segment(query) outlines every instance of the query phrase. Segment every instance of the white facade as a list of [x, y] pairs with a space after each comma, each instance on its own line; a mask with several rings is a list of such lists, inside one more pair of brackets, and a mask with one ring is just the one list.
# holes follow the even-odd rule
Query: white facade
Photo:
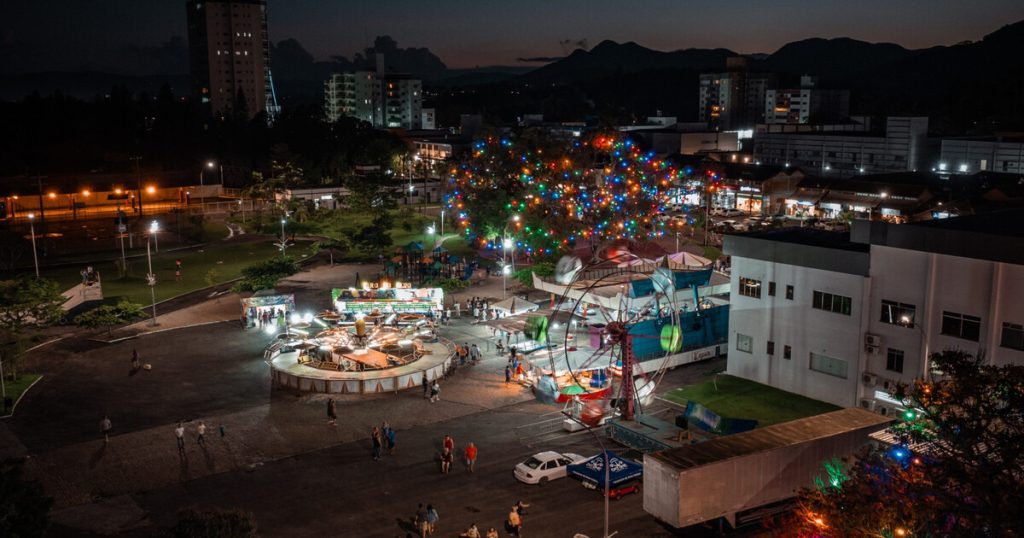
[[956, 173], [974, 173], [980, 171], [990, 171], [1008, 173], [1024, 173], [1024, 142], [1014, 142], [1004, 141], [943, 139], [941, 143], [941, 149], [939, 161], [934, 165], [934, 171]]
[[367, 122], [378, 128], [393, 128], [420, 129], [423, 123], [422, 98], [422, 86], [421, 81], [393, 75], [383, 75], [368, 71], [361, 71], [352, 73], [334, 73], [324, 84], [324, 110], [327, 121], [334, 122], [343, 117], [354, 117]]
[[[928, 355], [955, 348], [974, 354], [982, 353], [991, 365], [1024, 364], [1024, 287], [1024, 240], [931, 227], [856, 221], [852, 237], [869, 248], [868, 252], [854, 252], [850, 246], [831, 248], [772, 239], [772, 234], [753, 236], [731, 236], [726, 239], [726, 253], [733, 256], [728, 373], [838, 405], [889, 411], [899, 407], [887, 394], [895, 382], [909, 383], [930, 373]], [[1004, 256], [993, 249], [994, 260], [984, 255], [986, 242], [1017, 250]], [[752, 289], [744, 279], [760, 280], [761, 298], [743, 296]], [[792, 300], [786, 298], [787, 285], [794, 286]], [[767, 294], [770, 283], [775, 282], [775, 296]], [[791, 346], [790, 359], [785, 358], [785, 346]], [[774, 342], [773, 354], [769, 354], [768, 341]]]
[[849, 177], [860, 174], [872, 174], [911, 171], [923, 168], [921, 161], [924, 152], [928, 127], [928, 117], [888, 117], [885, 134], [822, 132], [757, 132], [754, 138], [754, 159], [760, 163], [787, 166], [796, 166], [823, 176]]

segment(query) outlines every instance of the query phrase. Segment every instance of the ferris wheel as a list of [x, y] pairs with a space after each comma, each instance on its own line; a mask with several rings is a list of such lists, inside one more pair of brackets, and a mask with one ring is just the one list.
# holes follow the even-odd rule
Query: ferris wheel
[[[681, 301], [678, 297], [673, 271], [666, 266], [654, 267], [645, 260], [625, 249], [611, 249], [606, 255], [585, 265], [577, 258], [566, 255], [556, 266], [555, 281], [566, 286], [557, 303], [558, 307], [546, 322], [548, 342], [554, 345], [549, 353], [547, 374], [539, 378], [535, 388], [537, 399], [547, 403], [560, 403], [575, 399], [592, 401], [586, 405], [589, 419], [599, 420], [614, 407], [623, 419], [630, 420], [653, 400], [654, 390], [666, 372], [670, 357], [682, 350], [683, 331], [680, 325]], [[583, 316], [591, 346], [581, 346], [574, 323], [568, 321], [576, 316]], [[615, 373], [621, 377], [617, 389], [612, 381]]]

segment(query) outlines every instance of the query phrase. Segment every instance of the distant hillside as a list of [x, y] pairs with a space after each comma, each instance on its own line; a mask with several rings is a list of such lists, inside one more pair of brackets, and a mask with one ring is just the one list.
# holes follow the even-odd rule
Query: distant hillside
[[713, 70], [724, 69], [726, 59], [737, 54], [726, 49], [688, 49], [671, 52], [656, 51], [631, 42], [621, 44], [611, 41], [604, 41], [589, 51], [578, 49], [565, 58], [539, 68], [521, 77], [522, 82], [538, 84], [562, 84], [593, 80], [614, 75], [626, 75], [651, 70], [689, 69], [700, 70]]
[[42, 95], [60, 92], [66, 95], [83, 99], [88, 99], [107, 94], [116, 86], [123, 86], [132, 92], [145, 92], [151, 95], [156, 95], [163, 85], [168, 85], [176, 95], [184, 95], [189, 92], [189, 75], [167, 75], [133, 76], [94, 72], [42, 72], [17, 75], [0, 75], [0, 101], [15, 101], [36, 92]]
[[915, 55], [915, 53], [898, 45], [889, 43], [870, 43], [847, 38], [826, 39], [812, 38], [787, 44], [766, 58], [761, 65], [766, 71], [797, 74], [812, 74], [824, 77], [840, 76], [879, 68], [886, 65], [905, 60]]

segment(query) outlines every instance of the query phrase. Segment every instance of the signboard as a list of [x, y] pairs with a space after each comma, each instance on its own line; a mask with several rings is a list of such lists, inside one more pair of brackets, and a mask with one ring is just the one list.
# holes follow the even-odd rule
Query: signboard
[[372, 289], [349, 289], [332, 289], [332, 300], [338, 313], [370, 313], [376, 310], [381, 313], [424, 313], [442, 308], [443, 302], [443, 290], [439, 288], [404, 288]]
[[127, 229], [127, 226], [123, 224], [118, 224], [118, 226], [117, 228], [119, 233], [126, 233]]

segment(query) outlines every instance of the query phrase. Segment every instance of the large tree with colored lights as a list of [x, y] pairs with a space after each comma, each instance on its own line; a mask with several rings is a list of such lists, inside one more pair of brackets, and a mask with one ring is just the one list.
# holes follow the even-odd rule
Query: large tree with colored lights
[[826, 477], [818, 480], [818, 487], [802, 492], [797, 512], [783, 526], [783, 535], [831, 538], [883, 538], [969, 536], [1021, 536], [1024, 523], [1024, 365], [987, 365], [982, 357], [955, 350], [931, 355], [932, 377], [898, 387], [893, 396], [905, 403], [906, 410], [889, 429], [899, 443], [886, 449], [868, 448], [857, 455], [850, 466], [826, 465]]
[[448, 208], [463, 234], [480, 248], [501, 248], [503, 238], [511, 238], [517, 251], [529, 254], [551, 254], [569, 249], [580, 241], [592, 244], [611, 239], [636, 239], [656, 237], [665, 234], [664, 226], [653, 218], [665, 206], [668, 190], [682, 174], [671, 163], [657, 158], [620, 133], [598, 134], [578, 139], [563, 139], [527, 131], [516, 136], [492, 137], [474, 143], [471, 156], [451, 170], [446, 198]]

